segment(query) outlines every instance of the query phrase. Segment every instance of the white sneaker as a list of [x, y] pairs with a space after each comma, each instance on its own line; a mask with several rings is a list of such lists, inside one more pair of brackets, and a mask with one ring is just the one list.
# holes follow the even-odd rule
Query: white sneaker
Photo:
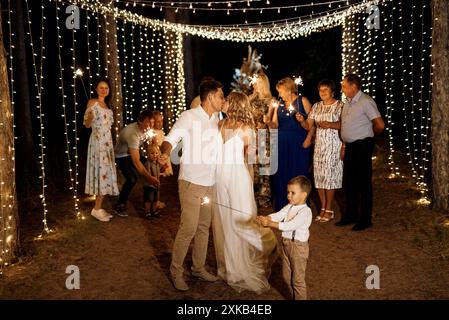
[[107, 217], [101, 210], [92, 209], [91, 214], [94, 217], [99, 220], [104, 222], [108, 222], [109, 221], [109, 217]]
[[103, 216], [104, 216], [110, 219], [114, 216], [112, 215], [105, 210], [103, 209], [99, 209], [99, 211], [101, 211]]

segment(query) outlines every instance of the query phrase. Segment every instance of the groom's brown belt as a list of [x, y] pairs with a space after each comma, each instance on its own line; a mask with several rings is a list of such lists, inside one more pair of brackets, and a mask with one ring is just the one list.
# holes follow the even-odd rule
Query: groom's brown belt
[[289, 243], [294, 242], [305, 245], [306, 244], [308, 244], [308, 241], [304, 241], [296, 240], [297, 239], [293, 240], [289, 238], [284, 238], [284, 237], [282, 238], [283, 242]]

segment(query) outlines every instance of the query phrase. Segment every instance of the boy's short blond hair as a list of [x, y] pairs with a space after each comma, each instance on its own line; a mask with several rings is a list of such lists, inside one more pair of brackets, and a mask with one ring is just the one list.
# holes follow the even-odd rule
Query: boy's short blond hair
[[298, 185], [302, 191], [307, 193], [307, 197], [310, 193], [312, 188], [312, 185], [310, 181], [307, 177], [303, 176], [297, 176], [293, 178], [288, 182], [288, 185]]

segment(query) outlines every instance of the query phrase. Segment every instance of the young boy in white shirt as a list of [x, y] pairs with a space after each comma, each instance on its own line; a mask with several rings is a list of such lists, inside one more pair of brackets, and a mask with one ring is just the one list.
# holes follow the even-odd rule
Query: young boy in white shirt
[[306, 205], [306, 200], [311, 190], [311, 182], [304, 176], [297, 176], [289, 181], [287, 188], [287, 196], [289, 203], [278, 212], [265, 216], [258, 216], [257, 218], [262, 225], [266, 227], [270, 227], [282, 231], [282, 244], [281, 248], [282, 268], [283, 277], [288, 286], [294, 300], [305, 300], [307, 296], [305, 276], [307, 261], [309, 254], [308, 237], [309, 239], [309, 230], [312, 220], [312, 214], [311, 209]]

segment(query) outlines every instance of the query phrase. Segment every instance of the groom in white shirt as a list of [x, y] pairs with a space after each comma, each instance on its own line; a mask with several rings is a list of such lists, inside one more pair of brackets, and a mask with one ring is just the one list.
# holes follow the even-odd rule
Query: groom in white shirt
[[180, 225], [174, 243], [170, 269], [171, 279], [175, 288], [181, 291], [187, 291], [189, 288], [183, 277], [184, 269], [183, 264], [192, 239], [194, 240], [192, 255], [192, 275], [212, 282], [219, 279], [207, 271], [205, 265], [212, 214], [212, 206], [201, 206], [201, 199], [205, 197], [213, 198], [212, 192], [215, 181], [215, 173], [219, 141], [218, 118], [218, 113], [224, 107], [225, 101], [222, 89], [223, 85], [215, 80], [201, 82], [200, 91], [201, 106], [188, 110], [182, 113], [161, 145], [162, 158], [167, 161], [172, 150], [182, 141], [182, 155], [180, 160], [179, 183], [179, 195], [181, 207]]

